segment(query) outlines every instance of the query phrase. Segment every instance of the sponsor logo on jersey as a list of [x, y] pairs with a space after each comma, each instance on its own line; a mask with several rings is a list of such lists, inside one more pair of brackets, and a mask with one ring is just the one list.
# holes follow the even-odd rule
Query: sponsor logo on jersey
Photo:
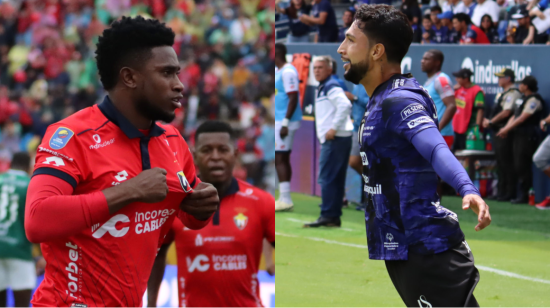
[[62, 154], [44, 147], [40, 146], [39, 145], [38, 151], [41, 152], [46, 152], [59, 157], [62, 157], [72, 162], [74, 159]]
[[426, 116], [423, 116], [412, 120], [407, 123], [408, 127], [411, 129], [421, 124], [425, 123], [429, 123], [429, 122], [433, 123], [433, 121], [430, 117]]
[[50, 156], [52, 157], [47, 157], [45, 161], [41, 162], [44, 164], [58, 166], [65, 166], [65, 164], [62, 158], [54, 156]]
[[113, 186], [119, 185], [120, 183], [121, 182], [127, 179], [128, 175], [128, 173], [124, 170], [120, 172], [119, 172], [114, 176], [117, 181], [117, 182], [114, 181], [110, 184]]
[[194, 258], [186, 257], [187, 268], [189, 273], [196, 271], [200, 272], [204, 272], [212, 268], [216, 271], [224, 271], [247, 270], [247, 255], [244, 254], [240, 255], [214, 255], [210, 258], [203, 254], [199, 254]]
[[61, 149], [66, 146], [70, 139], [74, 136], [74, 132], [71, 130], [65, 127], [59, 127], [50, 138], [49, 145], [52, 149], [57, 150]]
[[183, 171], [179, 171], [177, 174], [178, 178], [183, 189], [186, 193], [190, 192], [192, 189], [188, 181], [185, 176]]
[[69, 296], [76, 298], [75, 293], [79, 292], [82, 284], [79, 284], [79, 279], [81, 275], [78, 268], [79, 254], [79, 246], [75, 245], [68, 241], [65, 246], [69, 248], [68, 252], [70, 261], [65, 269], [68, 273], [68, 288], [65, 293]]
[[369, 182], [369, 177], [364, 174], [362, 174], [362, 178], [363, 176], [364, 183], [368, 184]]
[[244, 213], [240, 213], [233, 217], [234, 222], [238, 229], [243, 230], [246, 226], [248, 222], [248, 217], [243, 214]]
[[114, 237], [122, 237], [128, 232], [130, 228], [126, 226], [119, 229], [116, 228], [117, 223], [121, 222], [122, 223], [129, 223], [130, 219], [126, 215], [122, 214], [118, 214], [113, 216], [98, 229], [92, 234], [94, 238], [101, 238], [107, 233]]
[[403, 120], [407, 119], [409, 117], [414, 114], [424, 111], [425, 109], [423, 105], [416, 103], [415, 104], [411, 104], [404, 108], [401, 112], [401, 116]]
[[373, 187], [365, 184], [364, 187], [364, 191], [369, 194], [371, 195], [375, 195], [382, 194], [382, 188], [381, 184], [377, 184], [377, 185]]
[[170, 216], [177, 211], [173, 209], [167, 209], [159, 210], [161, 209], [157, 210], [142, 212], [136, 212], [135, 216], [135, 220], [136, 224], [135, 229], [136, 234], [139, 234], [151, 232], [157, 230], [167, 221]]
[[393, 234], [387, 232], [386, 237], [387, 242], [384, 242], [384, 248], [386, 248], [388, 250], [395, 250], [399, 245], [399, 243], [395, 242], [393, 242], [394, 238]]
[[368, 162], [367, 156], [365, 152], [361, 151], [360, 154], [362, 160], [362, 164], [363, 166], [367, 166], [369, 165]]
[[198, 233], [195, 239], [195, 246], [200, 247], [198, 246], [203, 246], [203, 239], [201, 235], [199, 234]]
[[101, 143], [101, 139], [99, 135], [98, 134], [94, 134], [92, 137], [96, 143]]
[[[90, 144], [89, 149], [92, 149], [97, 150], [97, 149], [105, 147], [114, 143], [115, 139], [116, 138], [112, 138], [112, 139], [104, 141], [103, 143], [96, 143], [95, 145], [91, 145]], [[96, 141], [94, 137], [94, 141], [98, 142]], [[99, 141], [101, 142], [100, 138]], [[94, 136], [96, 136], [95, 134]]]

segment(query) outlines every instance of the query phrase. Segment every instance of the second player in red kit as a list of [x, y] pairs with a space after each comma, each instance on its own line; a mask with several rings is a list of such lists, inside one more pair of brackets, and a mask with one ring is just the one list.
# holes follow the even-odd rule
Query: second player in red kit
[[176, 217], [192, 230], [204, 227], [218, 209], [219, 201], [216, 189], [210, 184], [202, 183], [197, 179], [192, 156], [186, 143], [176, 129], [155, 121], [171, 122], [182, 95], [183, 87], [177, 76], [179, 69], [177, 56], [173, 48], [174, 32], [157, 21], [138, 18], [123, 18], [104, 31], [97, 47], [97, 64], [103, 85], [108, 94], [102, 103], [80, 111], [49, 127], [38, 149], [33, 177], [29, 185], [25, 217], [26, 234], [31, 242], [39, 242], [47, 263], [44, 280], [33, 297], [32, 306], [71, 306], [86, 307], [141, 306], [149, 275], [159, 247]]
[[211, 222], [202, 230], [189, 230], [180, 221], [175, 221], [157, 257], [148, 288], [149, 306], [155, 306], [159, 287], [164, 273], [167, 247], [175, 240], [178, 264], [178, 280], [179, 304], [183, 307], [262, 307], [257, 276], [264, 238], [274, 246], [275, 229], [274, 198], [266, 192], [232, 177], [232, 173], [236, 158], [236, 149], [231, 128], [228, 124], [216, 121], [209, 121], [202, 124], [197, 130], [195, 137], [195, 158], [202, 180], [212, 183], [218, 190], [221, 202], [219, 211], [215, 213]]

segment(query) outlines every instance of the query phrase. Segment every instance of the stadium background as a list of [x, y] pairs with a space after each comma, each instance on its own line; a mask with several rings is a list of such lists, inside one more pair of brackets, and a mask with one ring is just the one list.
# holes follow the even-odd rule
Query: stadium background
[[[171, 124], [177, 127], [192, 148], [194, 131], [205, 119], [227, 120], [238, 133], [238, 146], [241, 154], [234, 175], [274, 194], [274, 130], [273, 126], [274, 64], [274, 2], [267, 0], [24, 0], [1, 0], [0, 5], [0, 173], [7, 170], [13, 153], [22, 150], [34, 154], [48, 125], [101, 101], [105, 94], [98, 79], [94, 50], [98, 37], [109, 24], [121, 16], [140, 16], [162, 20], [177, 33], [174, 47], [178, 55], [182, 69], [179, 77], [185, 87], [183, 106]], [[175, 250], [171, 247], [168, 258], [168, 266], [159, 297], [160, 306], [169, 306], [177, 296], [175, 281]], [[274, 306], [274, 278], [264, 273], [265, 265], [262, 258], [260, 278], [264, 306]]]

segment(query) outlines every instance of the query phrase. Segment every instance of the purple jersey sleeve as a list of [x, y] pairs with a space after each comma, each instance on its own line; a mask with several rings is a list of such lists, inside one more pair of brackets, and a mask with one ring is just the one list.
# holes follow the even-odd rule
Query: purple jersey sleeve
[[465, 170], [449, 149], [445, 141], [437, 128], [429, 128], [423, 130], [414, 136], [411, 141], [414, 146], [421, 155], [431, 164], [435, 171], [445, 182], [449, 184], [462, 196], [469, 194], [473, 194], [480, 195], [479, 191], [473, 184]]

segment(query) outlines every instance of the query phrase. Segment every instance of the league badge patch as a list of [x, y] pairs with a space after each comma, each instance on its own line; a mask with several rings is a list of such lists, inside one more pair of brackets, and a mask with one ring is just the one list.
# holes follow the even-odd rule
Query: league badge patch
[[183, 172], [184, 171], [181, 171], [177, 173], [177, 175], [179, 179], [181, 185], [184, 191], [184, 192], [188, 193], [188, 192], [192, 191], [192, 189], [190, 185]]
[[50, 139], [49, 144], [49, 145], [52, 149], [57, 150], [61, 149], [66, 146], [66, 145], [69, 141], [74, 135], [73, 131], [65, 127], [59, 127], [55, 132]]

